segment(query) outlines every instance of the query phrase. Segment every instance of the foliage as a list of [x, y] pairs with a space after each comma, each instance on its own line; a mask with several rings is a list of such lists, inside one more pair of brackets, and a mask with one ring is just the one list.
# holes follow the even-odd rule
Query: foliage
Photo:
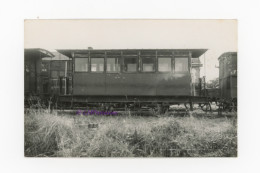
[[206, 83], [206, 87], [209, 88], [219, 88], [219, 78], [215, 78], [217, 79], [210, 80], [210, 81]]
[[[212, 119], [204, 117], [161, 117], [123, 116], [93, 116], [60, 115], [56, 112], [50, 113], [46, 110], [42, 109], [29, 109], [25, 114], [25, 156], [32, 157], [42, 157], [46, 156], [51, 157], [219, 157], [223, 156], [228, 157], [235, 157], [237, 154], [237, 141], [236, 118], [226, 119], [228, 118], [218, 118]], [[89, 128], [87, 124], [94, 123], [99, 124], [98, 128]]]

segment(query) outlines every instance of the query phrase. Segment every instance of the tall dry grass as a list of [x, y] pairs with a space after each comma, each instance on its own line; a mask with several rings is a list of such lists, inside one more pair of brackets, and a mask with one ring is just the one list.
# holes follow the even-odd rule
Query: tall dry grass
[[[46, 156], [51, 157], [224, 157], [233, 157], [237, 156], [237, 135], [236, 118], [229, 119], [225, 118], [220, 118], [212, 119], [201, 117], [202, 118], [186, 117], [163, 117], [159, 118], [155, 117], [129, 116], [94, 116], [58, 115], [57, 112], [49, 113], [48, 110], [40, 109], [41, 110], [29, 109], [25, 114], [25, 156], [32, 157], [37, 156], [42, 157]], [[87, 124], [98, 124], [98, 128], [89, 128]]]

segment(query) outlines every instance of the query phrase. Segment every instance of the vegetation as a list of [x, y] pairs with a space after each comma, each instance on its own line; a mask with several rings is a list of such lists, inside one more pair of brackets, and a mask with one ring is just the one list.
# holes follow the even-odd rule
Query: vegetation
[[[236, 118], [208, 118], [204, 116], [198, 116], [178, 117], [169, 115], [164, 117], [130, 116], [94, 116], [96, 115], [80, 116], [75, 114], [71, 115], [60, 115], [56, 112], [51, 113], [46, 109], [28, 109], [25, 113], [25, 156], [30, 157], [89, 157], [224, 157], [237, 157], [237, 137]], [[89, 124], [98, 124], [93, 128]]]
[[207, 88], [219, 88], [219, 78], [215, 78], [217, 79], [210, 80], [210, 81], [206, 83]]

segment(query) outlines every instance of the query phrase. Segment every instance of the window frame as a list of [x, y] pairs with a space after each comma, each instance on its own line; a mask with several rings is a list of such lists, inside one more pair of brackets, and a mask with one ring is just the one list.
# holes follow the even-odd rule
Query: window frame
[[[74, 65], [73, 69], [74, 73], [89, 73], [90, 71], [90, 63], [89, 56], [85, 56], [87, 57], [76, 57], [72, 58], [74, 59]], [[87, 71], [77, 71], [76, 68], [76, 59], [87, 59], [88, 64], [87, 69]]]
[[[174, 73], [191, 73], [190, 70], [190, 60], [188, 59], [191, 59], [187, 56], [175, 56], [174, 58], [174, 62], [173, 66], [174, 70]], [[178, 58], [186, 58], [187, 60], [187, 71], [176, 71], [176, 59], [180, 59]]]
[[[139, 56], [135, 55], [131, 56], [123, 56], [123, 61], [122, 65], [123, 67], [122, 72], [125, 73], [139, 73]], [[136, 58], [136, 71], [131, 71], [129, 72], [130, 71], [125, 71], [125, 64], [126, 66], [125, 61], [126, 58]]]
[[[160, 73], [173, 73], [174, 71], [174, 64], [173, 66], [174, 58], [171, 56], [160, 56], [162, 57], [158, 57], [157, 60], [157, 72]], [[170, 60], [170, 64], [171, 62], [170, 67], [171, 68], [170, 71], [159, 71], [159, 63], [160, 65], [159, 60], [161, 58], [169, 58]]]
[[[136, 55], [123, 55], [122, 51], [120, 55], [108, 55], [105, 53], [104, 57], [100, 56], [97, 56], [91, 57], [89, 52], [85, 54], [74, 54], [73, 58], [74, 63], [72, 72], [77, 73], [106, 73], [110, 74], [123, 73], [170, 73], [189, 73], [191, 69], [190, 70], [191, 62], [190, 57], [186, 55], [185, 56], [179, 55], [157, 55], [157, 51], [155, 55], [143, 55], [143, 57], [140, 53]], [[176, 71], [176, 58], [187, 58], [188, 66], [188, 70], [186, 71]], [[91, 65], [92, 58], [103, 58], [103, 71], [91, 71], [91, 69], [92, 63]], [[159, 71], [159, 62], [160, 58], [169, 58], [171, 63], [169, 71]], [[87, 71], [76, 71], [76, 59], [82, 59], [81, 58], [86, 59], [87, 64], [88, 62]], [[152, 58], [154, 61], [153, 66], [154, 64], [154, 70], [152, 71], [143, 71], [143, 59], [145, 59], [146, 58]], [[127, 58], [135, 58], [136, 62], [136, 70], [134, 71], [126, 71], [125, 68], [125, 63]], [[107, 66], [108, 66], [107, 62], [109, 58], [115, 58], [118, 66], [121, 68], [117, 71], [107, 71]]]
[[[88, 72], [93, 73], [106, 73], [105, 65], [106, 65], [105, 57], [90, 57], [89, 61], [90, 61], [89, 65], [90, 71]], [[95, 58], [96, 59], [103, 59], [103, 71], [92, 71], [92, 66], [91, 62], [93, 62], [91, 60]]]
[[[141, 56], [140, 59], [141, 60], [140, 63], [140, 72], [143, 73], [156, 73], [157, 71], [156, 66], [157, 68], [156, 61], [156, 56]], [[153, 65], [153, 71], [144, 71], [143, 68], [143, 59], [145, 59], [146, 58], [151, 58], [155, 61], [153, 63], [154, 67]]]
[[[122, 69], [121, 64], [122, 59], [119, 59], [122, 57], [106, 57], [105, 61], [105, 65], [106, 69], [105, 67], [105, 73], [111, 74], [110, 73], [112, 74], [119, 73], [120, 73]], [[107, 71], [107, 66], [108, 68], [107, 64], [108, 65], [107, 61], [108, 63], [108, 59], [112, 58], [111, 59], [113, 58], [117, 60], [116, 61], [119, 67], [119, 70], [117, 71]]]

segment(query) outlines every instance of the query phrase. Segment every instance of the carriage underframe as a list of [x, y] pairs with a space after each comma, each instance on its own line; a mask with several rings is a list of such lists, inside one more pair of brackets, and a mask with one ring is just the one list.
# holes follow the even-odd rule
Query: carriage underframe
[[160, 110], [160, 113], [163, 113], [168, 110], [171, 105], [179, 105], [183, 104], [187, 111], [193, 111], [193, 105], [198, 104], [201, 109], [205, 111], [211, 111], [210, 101], [208, 97], [182, 96], [60, 96], [58, 101], [62, 107], [71, 109], [86, 108], [101, 108], [107, 110], [124, 110], [128, 109], [130, 110], [147, 109]]

